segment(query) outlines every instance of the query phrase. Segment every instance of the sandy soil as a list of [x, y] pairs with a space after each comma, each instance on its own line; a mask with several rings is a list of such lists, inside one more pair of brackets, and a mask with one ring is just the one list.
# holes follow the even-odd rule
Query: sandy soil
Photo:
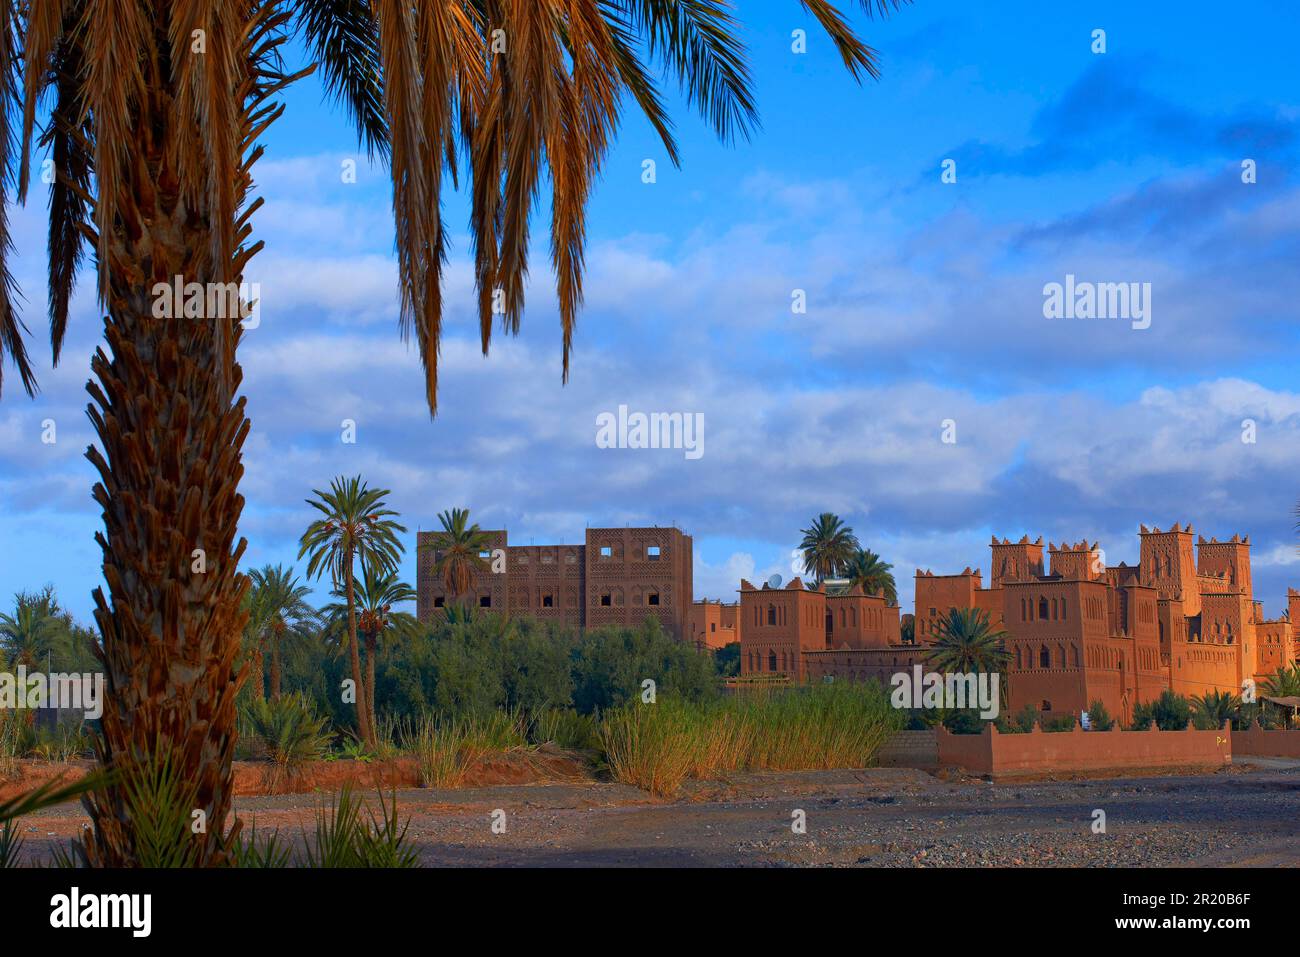
[[[676, 801], [656, 801], [637, 789], [612, 783], [564, 783], [437, 790], [406, 789], [397, 791], [400, 814], [411, 818], [410, 834], [427, 866], [1008, 866], [1300, 866], [1300, 762], [1264, 762], [1256, 766], [1237, 765], [1214, 773], [995, 784], [957, 774], [933, 775], [910, 769], [742, 774], [721, 781], [692, 782]], [[295, 835], [310, 824], [320, 794], [236, 798], [237, 814], [264, 829]], [[80, 809], [68, 804], [24, 819], [27, 852], [47, 860], [50, 841], [65, 840], [86, 824]], [[792, 833], [793, 811], [806, 812], [807, 833]], [[1091, 831], [1096, 808], [1106, 813], [1106, 833]], [[492, 833], [492, 814], [504, 810], [506, 833]]]

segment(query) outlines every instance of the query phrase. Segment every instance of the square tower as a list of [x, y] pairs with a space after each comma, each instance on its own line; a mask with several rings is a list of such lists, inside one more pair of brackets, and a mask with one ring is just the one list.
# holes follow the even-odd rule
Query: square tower
[[1214, 578], [1222, 580], [1211, 587], [1217, 592], [1239, 592], [1250, 598], [1253, 594], [1249, 548], [1249, 537], [1232, 536], [1231, 540], [1220, 542], [1215, 537], [1207, 541], [1202, 537], [1197, 538], [1197, 572], [1204, 578]]
[[990, 587], [995, 588], [1006, 582], [1025, 581], [1040, 577], [1044, 574], [1042, 537], [1031, 543], [1026, 535], [1014, 543], [1005, 538], [1000, 541], [994, 536], [991, 541], [991, 582]]
[[1049, 543], [1048, 550], [1050, 558], [1050, 572], [1052, 576], [1068, 580], [1097, 580], [1105, 577], [1105, 569], [1097, 543], [1089, 544], [1086, 539], [1074, 545], [1062, 543], [1058, 546]]
[[1140, 552], [1141, 584], [1156, 588], [1161, 598], [1181, 601], [1183, 615], [1189, 618], [1200, 613], [1200, 593], [1193, 550], [1192, 527], [1184, 529], [1176, 522], [1173, 527], [1167, 531], [1140, 525]]

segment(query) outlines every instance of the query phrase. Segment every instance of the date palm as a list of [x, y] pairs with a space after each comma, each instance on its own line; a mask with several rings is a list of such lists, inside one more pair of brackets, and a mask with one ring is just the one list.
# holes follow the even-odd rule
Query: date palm
[[991, 624], [988, 612], [978, 608], [954, 608], [940, 621], [937, 637], [927, 651], [927, 660], [937, 671], [947, 674], [998, 674], [1001, 701], [1006, 703], [1006, 679], [1012, 656], [1006, 646], [1007, 632]]
[[[253, 174], [263, 135], [285, 108], [275, 99], [292, 82], [318, 66], [325, 88], [353, 120], [361, 143], [391, 171], [401, 332], [419, 348], [427, 406], [436, 411], [446, 229], [440, 204], [447, 183], [468, 193], [482, 350], [487, 353], [498, 307], [507, 332], [519, 331], [532, 224], [544, 183], [551, 189], [550, 246], [558, 300], [566, 380], [576, 318], [583, 298], [585, 211], [629, 99], [649, 121], [673, 164], [681, 160], [657, 78], [666, 72], [724, 140], [750, 136], [757, 120], [740, 26], [723, 0], [129, 0], [0, 0], [0, 67], [4, 130], [0, 130], [0, 376], [7, 359], [30, 395], [37, 389], [9, 264], [8, 203], [26, 201], [35, 146], [49, 151], [48, 307], [53, 361], [60, 358], [77, 273], [92, 252], [106, 345], [92, 357], [89, 414], [99, 442], [86, 453], [100, 477], [92, 493], [102, 512], [103, 587], [92, 595], [108, 691], [99, 758], [122, 773], [92, 799], [87, 861], [110, 865], [140, 860], [124, 791], [133, 768], [171, 767], [211, 824], [196, 840], [199, 864], [222, 864], [228, 855], [236, 696], [244, 677], [238, 659], [248, 578], [239, 573], [242, 447], [249, 430], [237, 353], [247, 306], [237, 288], [261, 243], [253, 239]], [[877, 76], [876, 58], [829, 0], [802, 0], [854, 77]], [[172, 282], [209, 294], [193, 315], [166, 292]], [[280, 48], [291, 39], [316, 62], [302, 71], [285, 69]], [[859, 0], [868, 13], [887, 13], [899, 0]]]
[[[282, 653], [286, 644], [291, 641], [304, 642], [310, 640], [314, 630], [320, 624], [320, 613], [306, 600], [312, 589], [300, 584], [290, 568], [280, 565], [268, 565], [250, 573], [254, 606], [263, 622], [263, 628], [258, 645], [270, 649], [271, 663], [269, 682], [269, 695], [272, 700], [278, 700], [281, 693]], [[255, 675], [260, 688], [262, 677], [259, 669]]]
[[301, 538], [299, 558], [308, 556], [307, 577], [316, 579], [328, 571], [333, 587], [344, 594], [347, 613], [347, 634], [359, 729], [363, 740], [373, 748], [377, 744], [363, 681], [359, 654], [355, 580], [356, 565], [360, 564], [363, 574], [372, 569], [384, 572], [395, 572], [404, 548], [397, 536], [407, 530], [392, 519], [398, 513], [386, 507], [385, 499], [391, 492], [386, 489], [370, 489], [359, 476], [333, 479], [330, 491], [313, 490], [314, 498], [306, 501], [323, 515], [310, 525]]
[[61, 652], [68, 639], [68, 630], [50, 586], [39, 593], [20, 592], [15, 596], [13, 614], [0, 614], [0, 665], [12, 668], [22, 665], [30, 669], [38, 668], [43, 660], [57, 651]]
[[469, 513], [468, 509], [454, 508], [438, 514], [442, 527], [423, 548], [433, 551], [433, 574], [441, 578], [446, 592], [453, 600], [467, 593], [472, 586], [475, 573], [485, 574], [491, 571], [490, 562], [481, 556], [490, 546], [490, 538], [475, 524], [469, 525]]
[[1233, 693], [1222, 691], [1212, 691], [1198, 697], [1194, 695], [1191, 699], [1192, 714], [1197, 727], [1207, 731], [1223, 728], [1225, 722], [1235, 718], [1241, 706], [1241, 700]]
[[801, 531], [803, 537], [798, 547], [803, 553], [803, 564], [806, 572], [813, 575], [818, 584], [843, 572], [859, 549], [859, 543], [852, 530], [836, 514], [825, 512], [820, 514], [808, 528]]
[[[375, 566], [366, 566], [356, 591], [357, 631], [366, 644], [366, 694], [371, 725], [376, 728], [375, 668], [381, 640], [385, 638], [411, 634], [418, 629], [417, 619], [411, 613], [394, 610], [393, 606], [416, 599], [416, 592], [410, 585], [402, 581], [396, 571], [385, 571]], [[332, 603], [323, 610], [325, 615], [337, 621], [345, 619], [347, 612], [346, 604]], [[345, 598], [344, 594], [334, 591], [336, 597]]]
[[850, 587], [858, 584], [867, 594], [882, 594], [890, 605], [897, 605], [897, 592], [891, 564], [883, 562], [880, 556], [869, 549], [864, 548], [855, 552], [841, 572], [848, 579]]

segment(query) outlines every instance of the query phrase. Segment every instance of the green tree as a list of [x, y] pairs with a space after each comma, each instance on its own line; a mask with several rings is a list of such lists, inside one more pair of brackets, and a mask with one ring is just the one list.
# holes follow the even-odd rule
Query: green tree
[[891, 564], [883, 562], [880, 556], [869, 549], [860, 548], [852, 556], [843, 570], [843, 574], [849, 581], [849, 586], [857, 585], [870, 595], [883, 594], [889, 605], [897, 605], [897, 592]]
[[441, 579], [446, 592], [453, 601], [470, 591], [475, 574], [490, 574], [491, 564], [483, 555], [490, 548], [490, 537], [476, 524], [469, 524], [469, 509], [453, 508], [438, 515], [442, 527], [423, 548], [433, 552], [433, 574]]
[[1146, 730], [1153, 721], [1160, 730], [1171, 731], [1185, 729], [1191, 718], [1191, 703], [1184, 697], [1166, 688], [1155, 701], [1139, 704], [1134, 707], [1132, 729], [1137, 730]]
[[802, 538], [798, 547], [803, 553], [803, 563], [806, 573], [813, 575], [817, 584], [843, 573], [859, 549], [859, 543], [852, 530], [835, 514], [824, 511], [813, 521], [809, 528], [801, 530]]
[[992, 626], [987, 611], [974, 608], [953, 608], [940, 623], [935, 642], [927, 650], [927, 658], [936, 670], [947, 673], [996, 673], [1004, 675], [1012, 657], [1005, 644], [1007, 634], [1003, 629]]
[[726, 677], [733, 677], [739, 675], [741, 664], [741, 642], [731, 642], [721, 648], [716, 649], [713, 656], [716, 671], [720, 675]]
[[345, 478], [341, 476], [333, 480], [330, 491], [313, 490], [314, 498], [306, 501], [323, 516], [311, 524], [301, 538], [298, 558], [309, 556], [307, 574], [309, 578], [318, 578], [327, 571], [335, 589], [343, 591], [347, 608], [347, 638], [356, 698], [357, 722], [363, 739], [372, 749], [378, 745], [375, 730], [371, 723], [369, 704], [366, 698], [358, 648], [355, 577], [356, 563], [360, 563], [364, 575], [369, 568], [388, 573], [395, 571], [404, 548], [396, 535], [407, 530], [392, 519], [397, 513], [385, 505], [388, 489], [370, 489], [359, 476]]
[[1110, 731], [1114, 726], [1114, 720], [1100, 700], [1094, 700], [1089, 706], [1088, 710], [1090, 725], [1090, 730], [1101, 731]]
[[1192, 715], [1195, 726], [1202, 730], [1213, 730], [1222, 728], [1225, 722], [1234, 720], [1241, 705], [1240, 699], [1232, 693], [1223, 691], [1211, 691], [1201, 696], [1192, 698], [1190, 702]]
[[609, 627], [585, 631], [580, 635], [575, 652], [574, 675], [574, 706], [582, 713], [606, 710], [640, 698], [645, 679], [655, 681], [656, 695], [667, 693], [694, 700], [707, 699], [717, 694], [717, 682], [712, 663], [689, 643], [678, 641], [663, 630], [657, 620], [648, 617], [639, 628]]
[[[321, 614], [306, 600], [312, 589], [300, 583], [292, 569], [281, 565], [267, 565], [250, 573], [252, 617], [260, 626], [257, 642], [257, 648], [269, 648], [271, 660], [269, 683], [270, 699], [276, 700], [281, 696], [283, 650], [290, 642], [308, 642], [314, 639], [321, 622]], [[261, 685], [263, 678], [259, 662], [256, 677], [258, 698], [263, 698]]]
[[[371, 726], [376, 728], [376, 665], [384, 639], [401, 635], [412, 634], [418, 630], [418, 621], [408, 612], [393, 610], [395, 605], [415, 600], [417, 592], [403, 581], [395, 570], [386, 570], [375, 564], [364, 564], [359, 588], [356, 593], [357, 633], [365, 641], [366, 653], [365, 675], [366, 679], [366, 698]], [[348, 610], [345, 591], [335, 589], [334, 596], [345, 599], [343, 604], [333, 603], [325, 608], [324, 613], [341, 622], [347, 621]]]
[[47, 586], [39, 593], [20, 592], [15, 595], [13, 614], [0, 614], [0, 649], [3, 653], [6, 667], [15, 668], [21, 665], [33, 670], [41, 668], [56, 651], [61, 655], [67, 654], [71, 636], [54, 592], [53, 586]]

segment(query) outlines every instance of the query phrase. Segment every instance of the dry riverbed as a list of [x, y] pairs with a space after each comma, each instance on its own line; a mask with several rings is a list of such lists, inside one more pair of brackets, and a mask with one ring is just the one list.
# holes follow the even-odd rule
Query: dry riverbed
[[[1213, 773], [996, 784], [958, 774], [933, 775], [911, 769], [737, 774], [721, 781], [691, 782], [676, 801], [657, 801], [633, 787], [595, 782], [480, 787], [454, 790], [398, 789], [399, 815], [410, 818], [410, 834], [426, 866], [879, 866], [883, 867], [1006, 866], [1300, 866], [1300, 768], [1295, 761], [1257, 767], [1238, 765]], [[261, 832], [276, 830], [298, 837], [324, 794], [237, 797], [237, 813]], [[27, 854], [47, 861], [50, 843], [72, 837], [88, 820], [77, 805], [65, 805], [22, 819]], [[806, 834], [792, 833], [792, 814], [798, 809], [806, 814]], [[1096, 809], [1106, 812], [1106, 833], [1092, 833]], [[505, 833], [493, 833], [493, 812], [504, 811]]]

